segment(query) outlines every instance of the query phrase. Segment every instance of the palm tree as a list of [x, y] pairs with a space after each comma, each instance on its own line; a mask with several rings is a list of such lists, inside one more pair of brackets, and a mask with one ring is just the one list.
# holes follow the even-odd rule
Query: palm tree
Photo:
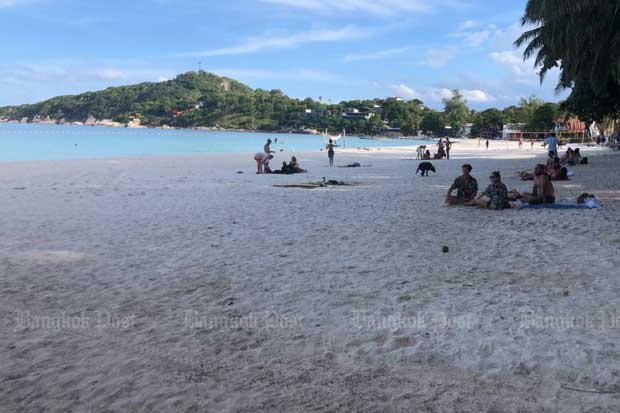
[[620, 0], [529, 0], [522, 21], [523, 26], [533, 27], [522, 34], [515, 42], [516, 47], [525, 46], [524, 60], [535, 56], [535, 66], [540, 68], [541, 82], [548, 71], [556, 67], [560, 69], [560, 77], [557, 89], [572, 89], [571, 97], [567, 100], [567, 108], [573, 111], [583, 111], [586, 117], [599, 118], [607, 114], [620, 114]]

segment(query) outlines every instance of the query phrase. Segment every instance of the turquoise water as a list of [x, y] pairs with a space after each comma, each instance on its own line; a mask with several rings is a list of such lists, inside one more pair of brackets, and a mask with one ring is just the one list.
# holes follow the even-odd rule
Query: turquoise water
[[[141, 156], [232, 152], [239, 153], [254, 153], [260, 151], [269, 136], [273, 141], [272, 149], [276, 151], [283, 149], [287, 151], [319, 151], [324, 145], [322, 137], [310, 135], [198, 131], [186, 130], [138, 129], [95, 127], [0, 123], [0, 161], [43, 160], [52, 160], [115, 157], [134, 157]], [[412, 139], [364, 139], [357, 137], [348, 137], [338, 142], [341, 146], [349, 148], [364, 147], [415, 146], [428, 142]]]

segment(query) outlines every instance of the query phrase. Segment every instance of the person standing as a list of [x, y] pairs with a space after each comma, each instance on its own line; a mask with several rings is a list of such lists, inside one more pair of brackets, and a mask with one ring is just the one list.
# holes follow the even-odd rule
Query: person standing
[[450, 158], [450, 152], [452, 144], [452, 142], [448, 139], [450, 138], [446, 138], [445, 149], [446, 147], [446, 156], [449, 161]]
[[331, 138], [326, 146], [326, 147], [328, 151], [329, 165], [332, 166], [333, 166], [334, 162], [334, 157], [335, 153], [334, 148], [338, 146], [334, 144], [332, 139]]
[[255, 154], [253, 158], [257, 163], [257, 174], [269, 173], [269, 163], [272, 158], [273, 160], [273, 156], [272, 154], [262, 153], [260, 152]]
[[558, 142], [556, 137], [554, 133], [551, 133], [547, 138], [545, 142], [548, 152], [553, 152], [554, 154], [558, 153], [557, 149], [558, 145]]
[[486, 142], [486, 150], [490, 149], [489, 148], [489, 143], [490, 145], [489, 140], [487, 137]]
[[268, 138], [267, 141], [264, 146], [264, 153], [268, 155], [271, 154], [276, 153], [270, 149], [270, 146], [272, 142], [271, 139]]
[[523, 145], [523, 139], [520, 135], [518, 145], [519, 149], [522, 149]]

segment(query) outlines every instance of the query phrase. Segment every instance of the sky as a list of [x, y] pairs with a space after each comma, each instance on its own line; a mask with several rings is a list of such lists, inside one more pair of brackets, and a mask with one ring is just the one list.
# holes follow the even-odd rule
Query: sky
[[52, 97], [147, 81], [164, 81], [186, 71], [201, 69], [238, 80], [254, 88], [279, 89], [291, 97], [321, 99], [326, 102], [396, 96], [405, 99], [420, 99], [429, 107], [440, 109], [444, 98], [454, 89], [459, 89], [473, 109], [501, 108], [518, 103], [520, 98], [535, 95], [547, 101], [556, 101], [566, 96], [555, 92], [557, 73], [548, 74], [542, 86], [531, 61], [522, 61], [522, 50], [514, 49], [513, 42], [523, 30], [520, 23], [526, 0], [190, 0], [0, 0], [0, 106], [31, 103]]

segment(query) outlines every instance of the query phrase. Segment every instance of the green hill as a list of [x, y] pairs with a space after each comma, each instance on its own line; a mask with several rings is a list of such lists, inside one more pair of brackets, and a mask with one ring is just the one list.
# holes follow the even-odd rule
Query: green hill
[[[216, 126], [227, 128], [278, 131], [288, 131], [303, 128], [323, 129], [328, 128], [335, 132], [345, 128], [352, 133], [371, 133], [383, 130], [388, 126], [412, 130], [419, 125], [423, 112], [428, 110], [419, 101], [405, 102], [398, 99], [354, 101], [328, 105], [308, 98], [303, 100], [290, 98], [278, 90], [253, 89], [237, 81], [200, 71], [181, 74], [172, 80], [155, 83], [143, 83], [129, 86], [111, 87], [101, 91], [58, 97], [34, 104], [4, 107], [0, 108], [0, 117], [11, 120], [49, 118], [57, 122], [85, 122], [90, 115], [98, 120], [107, 119], [124, 123], [135, 117], [139, 117], [143, 125], [152, 126], [170, 125], [179, 127]], [[342, 113], [354, 109], [361, 109], [363, 113], [372, 113], [372, 118], [343, 118]]]

